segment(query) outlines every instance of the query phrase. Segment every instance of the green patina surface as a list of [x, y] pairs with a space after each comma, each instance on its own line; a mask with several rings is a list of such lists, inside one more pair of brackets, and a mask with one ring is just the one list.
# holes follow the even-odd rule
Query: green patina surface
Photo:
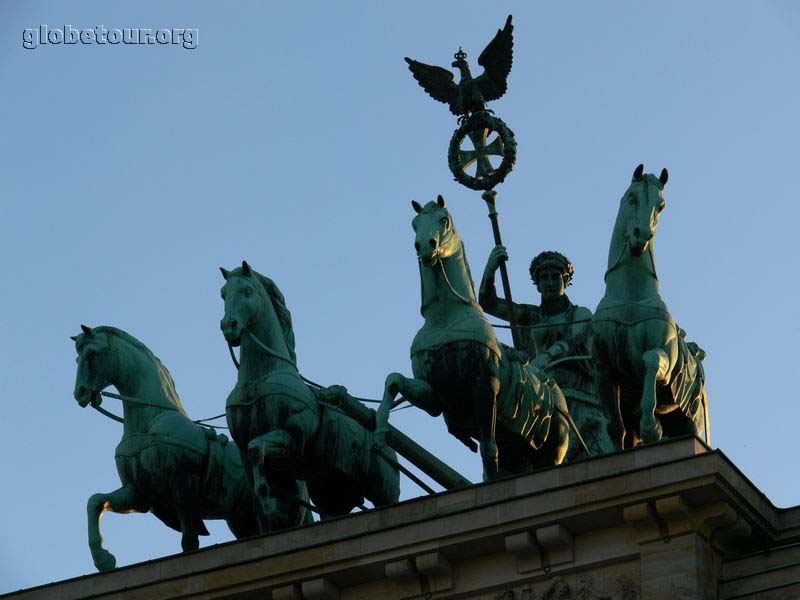
[[[501, 263], [509, 259], [505, 246], [496, 246], [490, 254], [481, 281], [479, 299], [481, 305], [487, 313], [513, 323], [517, 327], [522, 349], [528, 354], [534, 365], [548, 373], [558, 384], [566, 398], [570, 413], [591, 454], [597, 456], [613, 451], [614, 446], [608, 432], [609, 419], [594, 392], [592, 363], [589, 359], [591, 311], [587, 308], [573, 304], [565, 292], [571, 283], [574, 272], [572, 263], [562, 254], [550, 251], [542, 252], [532, 260], [529, 270], [533, 282], [541, 295], [540, 305], [518, 304], [498, 297], [495, 287], [495, 274]], [[573, 429], [567, 461], [586, 456]]]
[[537, 466], [560, 464], [566, 452], [569, 438], [567, 409], [563, 395], [554, 382], [518, 352], [499, 343], [477, 300], [464, 246], [443, 199], [440, 195], [438, 200], [422, 206], [416, 202], [411, 203], [417, 213], [412, 222], [419, 265], [422, 292], [421, 307], [424, 324], [415, 337], [411, 349], [413, 380], [394, 372], [387, 377], [376, 433], [380, 444], [385, 434], [390, 410], [397, 394], [434, 416], [443, 415], [450, 432], [474, 451], [480, 448], [485, 478], [492, 479], [502, 474], [523, 472]]
[[146, 346], [122, 330], [106, 326], [91, 328], [83, 326], [83, 332], [73, 338], [78, 355], [74, 396], [80, 406], [99, 405], [102, 399], [100, 392], [109, 386], [115, 386], [127, 400], [123, 400], [124, 421], [122, 438], [115, 451], [115, 461], [122, 485], [112, 492], [92, 494], [87, 504], [89, 547], [96, 567], [100, 570], [113, 569], [116, 563], [114, 556], [103, 547], [99, 526], [100, 515], [106, 511], [122, 513], [151, 511], [168, 526], [182, 533], [182, 548], [190, 551], [199, 547], [198, 535], [208, 535], [203, 519], [225, 519], [234, 535], [239, 538], [258, 533], [254, 498], [248, 485], [238, 449], [223, 436], [193, 422], [185, 411], [168, 370]]
[[399, 499], [399, 478], [394, 451], [373, 449], [372, 433], [343, 412], [319, 402], [317, 395], [301, 377], [297, 369], [291, 315], [281, 292], [272, 280], [256, 272], [245, 262], [233, 271], [222, 270], [225, 283], [221, 291], [225, 308], [221, 329], [228, 344], [241, 349], [236, 385], [229, 395], [226, 405], [227, 420], [234, 440], [241, 450], [254, 492], [260, 504], [263, 532], [307, 522], [308, 517], [297, 510], [301, 486], [298, 481], [307, 486], [309, 497], [323, 518], [345, 514], [368, 499], [377, 507], [395, 502]]
[[639, 165], [634, 172], [631, 183], [621, 199], [609, 249], [607, 269], [605, 275], [606, 290], [591, 321], [591, 334], [595, 389], [611, 417], [611, 432], [616, 448], [632, 447], [638, 443], [658, 441], [664, 435], [694, 434], [710, 442], [705, 378], [702, 362], [705, 352], [695, 344], [685, 340], [685, 334], [676, 324], [661, 296], [655, 261], [655, 242], [658, 223], [666, 204], [663, 192], [668, 180], [668, 172], [664, 168], [659, 176], [644, 173], [644, 165]]
[[[412, 74], [429, 95], [448, 106], [460, 120], [448, 152], [448, 165], [459, 183], [484, 192], [496, 246], [488, 257], [477, 298], [464, 245], [442, 196], [424, 205], [413, 201], [415, 244], [420, 276], [422, 326], [413, 339], [410, 352], [413, 378], [394, 372], [387, 377], [377, 414], [347, 393], [343, 386], [320, 387], [298, 373], [291, 313], [277, 284], [245, 263], [233, 270], [222, 269], [224, 313], [220, 326], [238, 371], [224, 411], [234, 441], [188, 418], [167, 368], [141, 342], [115, 327], [86, 328], [74, 339], [79, 358], [74, 395], [80, 406], [99, 406], [104, 388], [115, 385], [124, 406], [123, 435], [114, 455], [122, 486], [112, 492], [93, 494], [87, 503], [89, 544], [95, 565], [102, 571], [115, 567], [115, 557], [103, 547], [98, 520], [103, 512], [152, 512], [167, 525], [181, 532], [183, 550], [198, 548], [198, 535], [208, 535], [203, 519], [225, 519], [237, 538], [310, 523], [315, 510], [323, 519], [348, 513], [368, 500], [378, 507], [398, 501], [400, 468], [395, 450], [447, 489], [470, 485], [467, 480], [389, 424], [390, 412], [405, 400], [435, 417], [442, 415], [450, 433], [481, 456], [485, 480], [533, 469], [688, 433], [710, 440], [702, 349], [685, 338], [660, 295], [654, 248], [668, 174], [648, 175], [640, 164], [622, 198], [609, 249], [605, 294], [594, 312], [572, 303], [566, 292], [575, 270], [560, 252], [542, 252], [531, 262], [530, 275], [540, 295], [540, 304], [513, 303], [506, 267], [509, 255], [500, 238], [495, 188], [515, 166], [517, 144], [510, 129], [485, 106], [505, 93], [512, 62], [513, 28], [510, 17], [477, 59], [485, 73], [474, 78], [461, 48], [452, 64], [462, 75], [457, 85], [451, 71], [406, 58]], [[485, 312], [510, 323], [515, 347], [499, 342]], [[504, 297], [498, 297], [494, 278], [500, 270]], [[474, 144], [471, 151], [460, 146], [467, 138]], [[475, 164], [475, 176], [465, 172]]]

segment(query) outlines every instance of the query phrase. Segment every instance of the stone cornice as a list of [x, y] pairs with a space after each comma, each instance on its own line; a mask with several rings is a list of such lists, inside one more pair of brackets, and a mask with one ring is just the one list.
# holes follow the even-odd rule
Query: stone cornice
[[190, 554], [177, 555], [9, 594], [3, 598], [34, 598], [148, 597], [232, 597], [249, 594], [280, 599], [321, 599], [345, 597], [345, 590], [369, 590], [371, 585], [393, 590], [390, 597], [405, 598], [472, 594], [588, 569], [629, 562], [644, 552], [645, 547], [659, 548], [687, 535], [695, 536], [724, 559], [783, 543], [798, 532], [799, 511], [776, 509], [721, 452], [710, 450], [695, 438], [681, 438], [534, 473], [408, 501], [295, 530], [210, 547]]

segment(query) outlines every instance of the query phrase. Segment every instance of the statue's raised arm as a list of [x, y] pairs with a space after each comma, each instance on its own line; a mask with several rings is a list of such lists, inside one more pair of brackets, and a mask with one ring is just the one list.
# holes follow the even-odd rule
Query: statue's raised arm
[[501, 263], [508, 260], [508, 252], [504, 245], [497, 245], [490, 252], [479, 289], [479, 303], [485, 312], [500, 319], [520, 325], [526, 325], [529, 321], [529, 306], [510, 302], [506, 299], [498, 297], [495, 284], [495, 277]]

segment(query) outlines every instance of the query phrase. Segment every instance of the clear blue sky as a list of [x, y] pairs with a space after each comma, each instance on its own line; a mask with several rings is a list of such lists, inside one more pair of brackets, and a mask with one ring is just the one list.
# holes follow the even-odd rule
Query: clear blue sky
[[[74, 349], [68, 338], [83, 324], [120, 326], [146, 343], [171, 370], [186, 408], [196, 419], [221, 412], [236, 377], [218, 326], [222, 311], [218, 266], [235, 267], [244, 258], [279, 284], [293, 313], [300, 369], [317, 382], [345, 384], [354, 394], [377, 397], [389, 371], [411, 372], [407, 349], [421, 321], [409, 201], [446, 196], [478, 277], [492, 245], [489, 224], [479, 195], [453, 182], [446, 165], [446, 146], [456, 123], [445, 107], [430, 100], [410, 77], [403, 56], [446, 65], [460, 43], [474, 60], [510, 11], [514, 14], [516, 47], [508, 94], [493, 107], [515, 131], [519, 142], [518, 167], [500, 189], [499, 206], [515, 299], [537, 301], [527, 276], [527, 262], [542, 249], [560, 249], [576, 264], [572, 300], [593, 309], [603, 293], [602, 277], [616, 207], [636, 164], [644, 162], [649, 172], [671, 171], [656, 249], [663, 294], [679, 322], [706, 350], [714, 446], [720, 448], [779, 506], [800, 504], [800, 487], [791, 458], [796, 455], [798, 298], [797, 201], [800, 5], [789, 0], [754, 2], [464, 2], [459, 5], [430, 2], [209, 3], [3, 2], [0, 8], [0, 252], [3, 258], [0, 378], [4, 432], [0, 438], [0, 592], [94, 572], [86, 542], [85, 503], [90, 494], [119, 486], [113, 455], [121, 427], [73, 400]], [[22, 29], [40, 26], [198, 28], [198, 46], [22, 46]], [[149, 515], [105, 516], [105, 540], [121, 565], [178, 552], [180, 536]], [[441, 423], [414, 409], [395, 414], [393, 422], [475, 481], [480, 478], [480, 461], [447, 434]], [[224, 526], [216, 523], [203, 546], [231, 539]], [[404, 498], [419, 494], [408, 480], [402, 482]]]

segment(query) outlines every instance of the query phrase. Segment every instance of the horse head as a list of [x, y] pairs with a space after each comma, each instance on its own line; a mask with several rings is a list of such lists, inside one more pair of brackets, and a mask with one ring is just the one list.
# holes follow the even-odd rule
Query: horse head
[[446, 259], [456, 252], [460, 246], [460, 238], [454, 226], [443, 197], [439, 195], [436, 202], [429, 202], [424, 206], [413, 200], [412, 205], [417, 214], [412, 221], [412, 227], [416, 233], [415, 242], [415, 247], [418, 259], [423, 265], [430, 267], [436, 264], [440, 260]]
[[224, 302], [224, 315], [220, 323], [221, 330], [226, 340], [230, 345], [235, 347], [240, 345], [243, 332], [250, 329], [259, 318], [267, 299], [266, 292], [253, 271], [246, 261], [242, 261], [242, 266], [231, 271], [220, 267], [225, 283], [221, 289], [221, 295]]
[[620, 212], [620, 218], [624, 219], [626, 236], [630, 250], [636, 256], [643, 254], [648, 248], [655, 235], [660, 215], [665, 206], [663, 191], [668, 179], [668, 171], [663, 168], [659, 178], [652, 174], [643, 174], [644, 167], [641, 163], [634, 171], [631, 184], [621, 199]]
[[97, 332], [85, 325], [81, 325], [82, 333], [70, 338], [74, 341], [78, 356], [76, 360], [78, 365], [74, 392], [74, 396], [80, 407], [85, 407], [90, 403], [96, 407], [100, 405], [102, 399], [100, 392], [117, 380], [119, 373], [119, 363], [118, 356], [111, 347], [110, 338], [101, 332]]

